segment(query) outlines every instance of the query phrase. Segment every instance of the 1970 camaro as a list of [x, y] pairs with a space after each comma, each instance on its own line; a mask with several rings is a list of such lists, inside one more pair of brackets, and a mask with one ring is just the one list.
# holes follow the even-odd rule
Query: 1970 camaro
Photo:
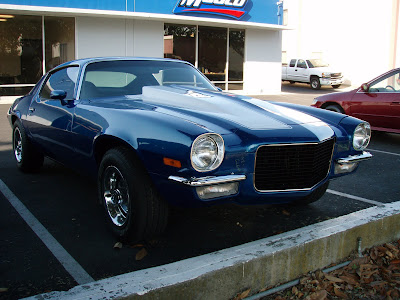
[[37, 171], [43, 164], [45, 156], [97, 178], [99, 200], [104, 205], [106, 217], [113, 231], [119, 238], [134, 241], [148, 238], [163, 231], [167, 223], [169, 205], [190, 206], [221, 203], [258, 204], [275, 204], [292, 202], [306, 204], [316, 201], [325, 193], [330, 179], [353, 172], [362, 160], [369, 159], [372, 155], [364, 150], [370, 141], [370, 124], [358, 119], [329, 111], [286, 103], [275, 103], [222, 92], [213, 86], [203, 74], [187, 62], [169, 59], [125, 58], [112, 57], [83, 59], [62, 64], [44, 75], [30, 93], [16, 100], [9, 110], [8, 117], [13, 130], [13, 150], [18, 168], [25, 172]]

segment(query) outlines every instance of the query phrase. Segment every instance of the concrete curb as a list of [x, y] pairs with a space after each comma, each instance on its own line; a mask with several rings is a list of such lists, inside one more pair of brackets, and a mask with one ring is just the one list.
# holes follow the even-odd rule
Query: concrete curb
[[378, 207], [373, 207], [347, 215], [253, 242], [208, 254], [153, 268], [133, 272], [75, 287], [67, 292], [53, 292], [32, 297], [26, 299], [111, 299], [115, 298], [144, 299], [231, 299], [238, 293], [251, 288], [251, 294], [256, 293], [263, 288], [293, 280], [308, 272], [323, 268], [333, 263], [340, 262], [357, 249], [357, 239], [362, 238], [362, 249], [395, 240], [400, 238], [400, 202], [394, 202]]

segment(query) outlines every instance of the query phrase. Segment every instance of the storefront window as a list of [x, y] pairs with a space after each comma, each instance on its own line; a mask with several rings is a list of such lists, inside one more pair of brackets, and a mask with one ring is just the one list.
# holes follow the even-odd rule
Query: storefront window
[[245, 30], [235, 30], [231, 29], [229, 32], [229, 63], [228, 82], [240, 81], [236, 83], [231, 83], [227, 86], [229, 90], [243, 90], [243, 68], [244, 56]]
[[[194, 65], [214, 83], [214, 85], [224, 90], [243, 90], [243, 72], [245, 39], [245, 30], [209, 27], [203, 26], [193, 26], [169, 24], [165, 24], [164, 31], [164, 57], [182, 59], [190, 62]], [[196, 33], [198, 37], [196, 42]]]
[[18, 16], [8, 15], [4, 22], [0, 22], [0, 96], [5, 95], [17, 95], [21, 92], [21, 88], [26, 88], [26, 84], [36, 83], [42, 75], [42, 17], [34, 16]]
[[164, 31], [164, 58], [172, 58], [184, 60], [189, 62], [195, 65], [196, 45], [196, 26], [173, 25], [169, 24], [165, 24]]
[[46, 17], [44, 18], [45, 30], [45, 60], [46, 72], [60, 64], [75, 59], [75, 23], [74, 18]]
[[226, 61], [227, 53], [226, 49], [227, 45], [227, 28], [221, 28], [205, 27], [199, 26], [199, 39], [198, 66], [201, 71], [212, 81], [225, 81], [226, 67]]
[[[44, 73], [43, 62], [43, 58], [45, 61], [46, 71], [57, 65], [75, 58], [74, 50], [75, 46], [74, 38], [75, 34], [74, 23], [74, 18], [48, 17], [44, 17], [44, 29], [43, 26], [43, 16], [11, 15], [3, 15], [4, 21], [0, 22], [0, 96], [12, 96], [23, 95], [30, 91], [34, 85], [41, 77]], [[43, 36], [45, 36], [45, 51], [43, 51]]]

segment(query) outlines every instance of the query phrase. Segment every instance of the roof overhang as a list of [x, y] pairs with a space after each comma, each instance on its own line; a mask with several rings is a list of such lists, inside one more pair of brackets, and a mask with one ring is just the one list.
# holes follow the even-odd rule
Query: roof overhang
[[0, 4], [0, 10], [2, 13], [13, 14], [46, 15], [50, 16], [89, 17], [121, 18], [164, 22], [167, 23], [172, 23], [192, 25], [198, 25], [222, 27], [237, 28], [245, 29], [249, 28], [256, 29], [262, 29], [278, 31], [291, 29], [286, 26], [260, 23], [240, 21], [222, 19], [199, 17], [191, 17], [176, 15], [136, 12], [89, 9], [83, 9], [59, 7], [35, 6]]

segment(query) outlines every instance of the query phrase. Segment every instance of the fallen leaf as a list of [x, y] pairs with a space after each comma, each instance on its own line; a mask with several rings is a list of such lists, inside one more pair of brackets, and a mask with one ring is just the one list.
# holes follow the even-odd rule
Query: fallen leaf
[[249, 289], [237, 295], [234, 299], [235, 300], [241, 300], [247, 297], [249, 294], [251, 290], [252, 289]]
[[323, 300], [327, 299], [327, 291], [325, 290], [321, 290], [316, 292], [312, 294], [311, 294], [309, 299], [312, 300]]
[[326, 274], [325, 273], [325, 278], [330, 281], [337, 283], [342, 283], [343, 281], [343, 280], [334, 276], [333, 276]]
[[356, 276], [346, 275], [342, 275], [344, 276], [340, 276], [340, 278], [349, 284], [354, 285], [354, 286], [359, 285], [359, 281], [358, 281]]
[[282, 209], [282, 213], [287, 216], [290, 216], [290, 212], [284, 209], [283, 211]]
[[336, 287], [335, 286], [334, 291], [335, 295], [343, 299], [348, 299], [348, 296], [338, 288]]
[[136, 258], [136, 261], [142, 260], [147, 254], [147, 252], [145, 248], [142, 248], [136, 255], [135, 260]]
[[243, 227], [243, 225], [238, 222], [237, 223], [236, 225], [240, 227]]
[[115, 249], [121, 249], [122, 247], [123, 246], [121, 242], [116, 242], [113, 247]]

